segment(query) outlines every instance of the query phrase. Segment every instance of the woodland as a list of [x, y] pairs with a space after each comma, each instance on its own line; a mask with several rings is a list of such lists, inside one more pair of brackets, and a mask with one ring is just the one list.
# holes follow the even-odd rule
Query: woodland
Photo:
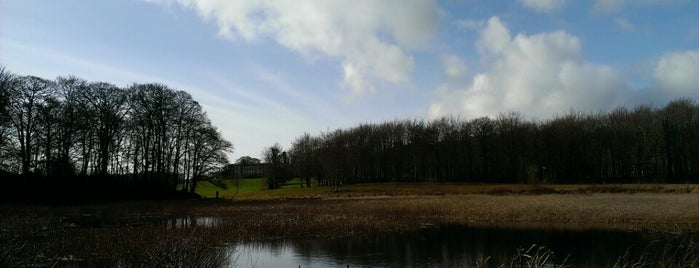
[[291, 174], [304, 179], [308, 187], [315, 178], [321, 184], [338, 186], [344, 184], [383, 182], [424, 182], [593, 184], [616, 183], [699, 183], [699, 106], [691, 99], [677, 99], [659, 108], [643, 105], [632, 108], [620, 107], [608, 112], [588, 113], [574, 111], [542, 121], [526, 120], [522, 114], [515, 112], [503, 113], [494, 118], [483, 117], [467, 120], [452, 117], [428, 121], [420, 120], [400, 120], [375, 124], [369, 123], [316, 135], [305, 134], [296, 139], [287, 153], [277, 144], [265, 150], [265, 160], [279, 170], [275, 174]]

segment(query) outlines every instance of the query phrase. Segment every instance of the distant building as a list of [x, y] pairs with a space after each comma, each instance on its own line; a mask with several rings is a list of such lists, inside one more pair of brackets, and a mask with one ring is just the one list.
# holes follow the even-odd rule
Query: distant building
[[267, 168], [268, 164], [263, 164], [231, 164], [231, 169], [233, 173], [233, 178], [244, 178], [263, 177]]
[[244, 156], [236, 160], [235, 164], [230, 164], [230, 169], [233, 174], [230, 174], [235, 178], [242, 178], [263, 177], [267, 168], [267, 164], [263, 164], [260, 159], [254, 158], [248, 156]]

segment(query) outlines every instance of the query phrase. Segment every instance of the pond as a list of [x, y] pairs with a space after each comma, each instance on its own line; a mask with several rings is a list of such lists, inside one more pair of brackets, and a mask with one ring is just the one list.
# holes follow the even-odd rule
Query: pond
[[427, 228], [412, 232], [392, 233], [333, 239], [256, 241], [239, 244], [230, 247], [231, 266], [236, 267], [434, 267], [471, 267], [481, 258], [490, 257], [488, 264], [494, 268], [504, 264], [508, 268], [518, 249], [526, 250], [537, 244], [529, 253], [539, 250], [539, 246], [544, 246], [553, 252], [549, 264], [573, 264], [577, 267], [586, 267], [611, 266], [630, 249], [630, 255], [638, 255], [651, 241], [650, 235], [645, 233], [592, 229], [582, 230], [547, 228], [476, 227], [453, 226], [444, 228]]
[[699, 267], [699, 232], [691, 232], [680, 236], [646, 232], [564, 225], [546, 226], [425, 226], [414, 231], [343, 234], [334, 238], [302, 237], [291, 239], [236, 241], [231, 235], [244, 230], [232, 225], [228, 218], [216, 216], [177, 216], [146, 214], [131, 218], [106, 216], [93, 213], [78, 213], [56, 219], [49, 227], [22, 229], [21, 225], [32, 224], [27, 220], [6, 226], [16, 228], [16, 233], [0, 227], [0, 266], [70, 266], [109, 267], [116, 266], [231, 267], [474, 267], [480, 260], [487, 259], [487, 263], [479, 267], [522, 267], [530, 254], [545, 257], [547, 266], [567, 264], [577, 267], [606, 267], [614, 265], [620, 257], [626, 256], [621, 266], [633, 264], [640, 256], [651, 257], [671, 253], [673, 259], [687, 259], [681, 263], [686, 267]]

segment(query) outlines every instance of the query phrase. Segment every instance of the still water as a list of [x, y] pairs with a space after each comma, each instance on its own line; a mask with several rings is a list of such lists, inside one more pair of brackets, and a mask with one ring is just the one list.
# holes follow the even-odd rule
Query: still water
[[554, 257], [550, 263], [562, 263], [567, 256], [566, 264], [572, 264], [576, 267], [589, 267], [610, 266], [630, 249], [633, 254], [638, 254], [652, 239], [648, 233], [616, 231], [600, 229], [577, 230], [549, 228], [460, 227], [428, 228], [413, 232], [379, 234], [337, 239], [283, 240], [247, 242], [229, 247], [232, 267], [400, 267], [469, 267], [474, 265], [479, 258], [490, 256], [489, 265], [495, 267], [504, 264], [508, 267], [518, 248], [530, 248], [533, 244], [544, 246], [553, 251]]

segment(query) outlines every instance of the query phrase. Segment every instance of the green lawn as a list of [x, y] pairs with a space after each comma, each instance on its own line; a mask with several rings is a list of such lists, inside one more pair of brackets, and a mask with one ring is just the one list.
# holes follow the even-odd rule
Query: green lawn
[[[219, 197], [230, 199], [268, 199], [291, 198], [311, 197], [316, 194], [328, 194], [332, 193], [331, 188], [327, 187], [320, 187], [302, 188], [298, 179], [294, 179], [288, 182], [280, 189], [268, 190], [265, 178], [247, 178], [238, 180], [232, 179], [221, 180], [220, 183], [223, 187], [217, 187], [214, 183], [207, 181], [199, 182], [197, 189], [197, 193], [204, 197], [211, 198], [215, 197], [217, 191], [219, 191]], [[240, 183], [236, 186], [236, 182]]]
[[379, 183], [343, 185], [338, 192], [334, 192], [331, 187], [327, 186], [320, 187], [315, 185], [309, 188], [301, 187], [300, 180], [296, 179], [290, 181], [280, 189], [268, 190], [265, 178], [250, 178], [248, 179], [240, 179], [238, 187], [236, 187], [236, 180], [230, 179], [220, 181], [221, 188], [208, 181], [199, 182], [196, 192], [205, 198], [212, 198], [216, 196], [216, 191], [219, 191], [219, 197], [229, 199], [276, 199], [299, 198], [327, 198], [338, 197], [343, 198], [410, 195], [445, 195], [490, 193], [495, 194], [547, 193], [551, 192], [568, 193], [625, 192], [699, 192], [699, 185], [695, 184], [618, 184], [596, 185], [543, 185], [537, 186], [518, 184], [480, 184], [458, 183]]
[[[198, 183], [196, 191], [199, 194], [204, 197], [215, 197], [216, 191], [219, 191], [219, 197], [232, 198], [237, 193], [241, 193], [258, 192], [266, 189], [265, 178], [251, 178], [249, 179], [240, 179], [238, 187], [236, 187], [236, 180], [231, 179], [221, 180], [219, 186], [209, 181], [203, 181]], [[224, 187], [219, 187], [220, 184]]]

